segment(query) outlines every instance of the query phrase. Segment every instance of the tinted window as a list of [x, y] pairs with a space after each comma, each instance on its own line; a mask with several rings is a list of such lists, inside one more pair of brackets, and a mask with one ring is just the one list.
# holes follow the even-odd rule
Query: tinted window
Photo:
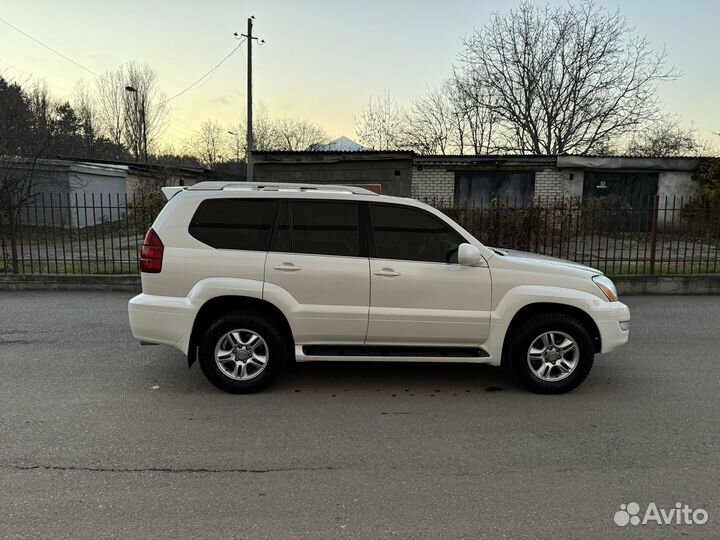
[[434, 262], [456, 262], [458, 245], [464, 241], [458, 234], [442, 221], [428, 213], [417, 209], [387, 205], [370, 205], [370, 213], [375, 242], [376, 256], [380, 258]]
[[268, 200], [236, 199], [209, 199], [201, 203], [191, 221], [189, 228], [190, 235], [202, 242], [216, 248], [244, 250], [267, 251], [269, 246], [270, 236], [275, 213], [276, 202]]
[[343, 256], [359, 256], [359, 246], [358, 206], [353, 203], [314, 201], [291, 201], [283, 205], [272, 247], [272, 251]]

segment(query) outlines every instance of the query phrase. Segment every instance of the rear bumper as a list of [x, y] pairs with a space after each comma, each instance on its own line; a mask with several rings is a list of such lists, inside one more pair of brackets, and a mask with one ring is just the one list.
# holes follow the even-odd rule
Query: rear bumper
[[610, 352], [628, 341], [629, 337], [629, 330], [630, 312], [628, 307], [620, 302], [609, 302], [603, 305], [603, 309], [594, 313], [594, 318], [599, 330], [601, 342], [601, 353]]
[[187, 355], [189, 341], [192, 328], [198, 308], [188, 298], [170, 297], [139, 294], [130, 300], [128, 304], [128, 311], [130, 326], [134, 337], [143, 342], [170, 345], [176, 347]]

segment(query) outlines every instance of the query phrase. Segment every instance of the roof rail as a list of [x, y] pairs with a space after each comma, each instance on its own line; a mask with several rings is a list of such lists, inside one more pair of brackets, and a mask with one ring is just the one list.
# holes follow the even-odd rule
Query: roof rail
[[228, 182], [210, 181], [208, 182], [201, 182], [190, 187], [189, 190], [227, 190], [250, 191], [294, 191], [328, 193], [348, 193], [360, 195], [377, 195], [377, 193], [361, 187], [329, 184], [280, 183], [270, 182], [263, 183], [255, 182]]

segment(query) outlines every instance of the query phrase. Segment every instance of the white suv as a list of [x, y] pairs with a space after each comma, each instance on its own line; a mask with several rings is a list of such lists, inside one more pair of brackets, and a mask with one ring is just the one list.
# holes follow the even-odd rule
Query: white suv
[[562, 393], [579, 385], [589, 373], [595, 353], [611, 351], [628, 340], [630, 310], [619, 301], [612, 281], [594, 269], [566, 261], [488, 248], [443, 213], [416, 200], [379, 195], [361, 188], [321, 185], [205, 182], [189, 187], [162, 188], [169, 200], [148, 232], [141, 252], [142, 293], [129, 301], [129, 317], [133, 335], [142, 342], [172, 345], [186, 354], [190, 366], [197, 358], [204, 373], [214, 385], [229, 392], [248, 393], [264, 389], [293, 361], [371, 361], [466, 362], [505, 365], [526, 388], [541, 393]]

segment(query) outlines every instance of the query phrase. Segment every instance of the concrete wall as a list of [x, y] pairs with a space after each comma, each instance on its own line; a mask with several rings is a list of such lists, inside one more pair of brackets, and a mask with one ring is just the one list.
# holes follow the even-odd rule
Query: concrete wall
[[70, 172], [69, 178], [71, 205], [75, 205], [75, 194], [77, 194], [77, 209], [70, 212], [71, 221], [73, 226], [82, 227], [124, 219], [126, 214], [125, 200], [126, 186], [125, 171], [120, 171], [115, 174], [109, 174], [87, 170]]
[[582, 198], [584, 182], [584, 171], [575, 169], [573, 170], [562, 170], [563, 176], [561, 183], [562, 195], [573, 198]]
[[[681, 196], [684, 204], [697, 191], [698, 183], [692, 179], [692, 172], [680, 171], [667, 171], [659, 173], [658, 182], [658, 193], [661, 205], [663, 205], [665, 196], [669, 199], [676, 198], [678, 206], [680, 203]], [[668, 201], [670, 205], [673, 203]]]
[[443, 199], [445, 203], [452, 205], [454, 201], [455, 181], [455, 172], [449, 170], [445, 167], [417, 166], [413, 168], [412, 177], [411, 197], [421, 200], [436, 198]]
[[404, 155], [381, 154], [361, 152], [336, 154], [338, 153], [309, 152], [290, 155], [269, 153], [265, 154], [257, 153], [254, 169], [254, 181], [265, 182], [311, 183], [320, 184], [344, 184], [376, 186], [380, 184], [382, 194], [406, 197], [411, 196], [412, 159], [410, 154]]

